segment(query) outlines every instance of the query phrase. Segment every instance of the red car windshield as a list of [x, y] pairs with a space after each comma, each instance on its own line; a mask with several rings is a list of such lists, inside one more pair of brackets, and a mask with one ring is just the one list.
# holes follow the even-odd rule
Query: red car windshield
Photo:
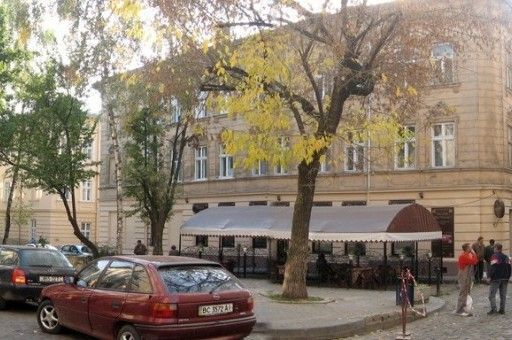
[[235, 291], [243, 289], [242, 285], [237, 278], [227, 271], [220, 267], [200, 265], [187, 265], [185, 266], [176, 266], [160, 267], [158, 270], [162, 279], [170, 293], [209, 293], [217, 291]]

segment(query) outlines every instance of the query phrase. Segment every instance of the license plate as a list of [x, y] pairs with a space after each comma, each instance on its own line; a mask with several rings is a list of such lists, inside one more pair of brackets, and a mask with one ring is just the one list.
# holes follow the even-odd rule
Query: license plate
[[63, 282], [63, 277], [61, 276], [39, 276], [39, 282], [44, 283], [52, 283]]
[[198, 311], [199, 316], [207, 316], [212, 315], [225, 314], [233, 312], [233, 305], [234, 304], [230, 303], [228, 304], [210, 305], [200, 306], [199, 309], [199, 313]]

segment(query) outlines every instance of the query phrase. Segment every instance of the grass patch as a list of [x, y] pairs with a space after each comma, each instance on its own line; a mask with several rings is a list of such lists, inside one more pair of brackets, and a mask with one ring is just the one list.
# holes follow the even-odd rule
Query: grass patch
[[266, 297], [270, 299], [278, 302], [287, 303], [308, 303], [323, 302], [327, 301], [324, 299], [319, 297], [309, 296], [305, 299], [290, 299], [285, 297], [284, 298], [282, 294], [273, 293], [269, 293], [264, 295]]

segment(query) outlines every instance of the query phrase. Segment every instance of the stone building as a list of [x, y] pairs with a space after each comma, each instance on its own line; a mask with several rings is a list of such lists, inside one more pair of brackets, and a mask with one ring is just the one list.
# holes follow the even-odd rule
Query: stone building
[[[80, 242], [74, 235], [72, 227], [69, 221], [61, 198], [55, 194], [48, 195], [39, 189], [23, 187], [18, 181], [13, 198], [13, 207], [11, 213], [11, 226], [8, 244], [25, 244], [31, 241], [38, 241], [40, 237], [44, 238], [47, 242], [53, 245], [75, 244]], [[98, 202], [99, 165], [94, 167], [98, 174], [88, 181], [82, 182], [75, 190], [75, 194], [77, 209], [78, 223], [83, 234], [95, 243], [97, 239], [98, 223], [97, 218]], [[5, 225], [4, 223], [7, 200], [11, 186], [12, 180], [7, 167], [0, 167], [0, 232], [3, 238]], [[85, 150], [91, 162], [98, 162], [100, 150], [100, 128], [98, 124], [93, 143]], [[17, 218], [17, 216], [24, 216], [24, 218]]]
[[[372, 155], [373, 149], [366, 144], [351, 144], [335, 143], [330, 151], [333, 161], [324, 163], [317, 180], [315, 204], [323, 206], [382, 205], [415, 202], [429, 208], [443, 227], [443, 252], [450, 272], [463, 243], [474, 242], [481, 234], [487, 241], [492, 238], [502, 243], [506, 252], [510, 252], [512, 243], [512, 109], [512, 46], [508, 37], [500, 36], [494, 51], [483, 51], [473, 46], [467, 46], [462, 55], [448, 42], [440, 42], [431, 48], [433, 59], [441, 73], [428, 89], [427, 104], [434, 105], [439, 104], [454, 108], [449, 114], [439, 114], [434, 111], [417, 114], [417, 119], [406, 122], [411, 134], [410, 140], [397, 146], [394, 155]], [[183, 182], [183, 193], [176, 205], [174, 213], [165, 230], [164, 250], [180, 242], [179, 227], [190, 215], [212, 206], [293, 205], [296, 191], [297, 171], [293, 165], [273, 167], [261, 162], [255, 169], [249, 170], [233, 167], [234, 159], [224, 151], [220, 138], [221, 129], [239, 126], [244, 122], [221, 114], [200, 109], [196, 118], [209, 128], [206, 137], [199, 141], [197, 148], [188, 148], [185, 153], [182, 178]], [[102, 136], [101, 158], [104, 164], [100, 178], [100, 201], [98, 213], [98, 241], [112, 243], [115, 239], [115, 196], [107, 131]], [[239, 238], [226, 240], [185, 236], [181, 239], [182, 249], [202, 246], [217, 247], [224, 243], [226, 247], [242, 246], [257, 248], [267, 247], [263, 240]], [[125, 251], [130, 252], [137, 239], [150, 241], [146, 227], [134, 217], [126, 220]], [[352, 246], [338, 245], [311, 245], [313, 250], [319, 248], [343, 253]], [[399, 253], [398, 249], [389, 249], [390, 255]], [[423, 244], [422, 249], [430, 249], [430, 244]]]

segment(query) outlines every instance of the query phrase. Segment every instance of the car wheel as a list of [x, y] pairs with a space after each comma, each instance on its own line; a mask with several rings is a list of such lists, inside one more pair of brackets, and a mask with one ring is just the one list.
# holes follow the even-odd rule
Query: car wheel
[[62, 327], [59, 322], [59, 318], [55, 308], [50, 300], [44, 300], [39, 306], [37, 312], [37, 317], [38, 323], [40, 327], [43, 331], [47, 333], [56, 334], [60, 333]]
[[135, 328], [133, 326], [129, 325], [124, 325], [126, 326], [121, 327], [117, 335], [117, 340], [139, 340], [141, 339], [139, 334]]

